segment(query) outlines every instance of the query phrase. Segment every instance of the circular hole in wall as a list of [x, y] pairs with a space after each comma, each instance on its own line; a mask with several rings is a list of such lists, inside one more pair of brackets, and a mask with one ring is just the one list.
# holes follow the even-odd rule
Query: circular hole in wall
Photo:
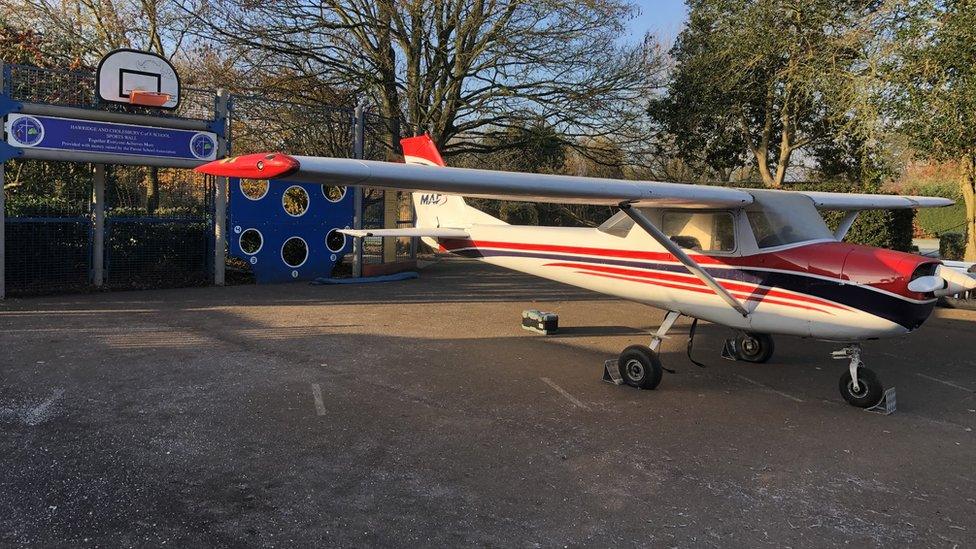
[[250, 228], [245, 230], [240, 234], [239, 243], [241, 250], [248, 255], [254, 255], [258, 253], [263, 246], [263, 235], [256, 229]]
[[325, 240], [326, 246], [331, 252], [336, 253], [340, 252], [345, 247], [346, 241], [346, 235], [337, 231], [337, 229], [333, 229], [328, 232]]
[[296, 186], [292, 186], [284, 191], [282, 198], [282, 204], [284, 209], [290, 216], [297, 217], [304, 215], [307, 211], [309, 206], [309, 196], [303, 187]]
[[295, 268], [299, 267], [307, 261], [308, 257], [308, 247], [306, 242], [300, 237], [291, 237], [282, 245], [281, 252], [281, 256], [284, 263], [290, 267]]
[[260, 200], [266, 195], [269, 189], [269, 184], [267, 180], [245, 179], [241, 179], [239, 183], [240, 190], [245, 197], [251, 200]]
[[345, 197], [347, 190], [346, 186], [328, 185], [322, 185], [321, 189], [324, 196], [328, 201], [333, 203], [341, 201]]

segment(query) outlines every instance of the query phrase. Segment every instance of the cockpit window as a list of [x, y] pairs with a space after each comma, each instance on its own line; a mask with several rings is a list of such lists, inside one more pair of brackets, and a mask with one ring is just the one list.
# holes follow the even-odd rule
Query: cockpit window
[[804, 195], [785, 192], [765, 191], [751, 191], [755, 201], [747, 210], [747, 219], [753, 231], [757, 244], [761, 248], [769, 248], [813, 240], [832, 239], [833, 235], [827, 227], [812, 201]]
[[625, 212], [620, 211], [608, 219], [597, 228], [602, 232], [623, 238], [627, 236], [634, 225], [634, 221]]
[[735, 250], [735, 240], [734, 219], [731, 213], [724, 212], [664, 211], [662, 221], [662, 232], [682, 248], [705, 252], [729, 252]]

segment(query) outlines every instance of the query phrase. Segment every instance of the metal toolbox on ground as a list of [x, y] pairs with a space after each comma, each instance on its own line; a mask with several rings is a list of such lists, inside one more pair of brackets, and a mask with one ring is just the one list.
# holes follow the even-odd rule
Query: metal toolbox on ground
[[548, 335], [558, 331], [558, 316], [556, 313], [544, 312], [537, 310], [524, 310], [522, 313], [522, 327], [524, 329]]

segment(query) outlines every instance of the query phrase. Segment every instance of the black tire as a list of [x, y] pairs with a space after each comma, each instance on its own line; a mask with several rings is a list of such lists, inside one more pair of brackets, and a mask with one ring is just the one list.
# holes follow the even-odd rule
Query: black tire
[[773, 339], [770, 335], [757, 333], [741, 333], [735, 339], [736, 358], [743, 361], [754, 363], [764, 363], [771, 359], [773, 355], [775, 347]]
[[861, 408], [869, 408], [879, 403], [883, 397], [884, 391], [883, 385], [876, 374], [871, 370], [864, 367], [858, 368], [858, 379], [859, 391], [855, 392], [853, 388], [852, 378], [850, 372], [846, 371], [841, 377], [839, 383], [839, 388], [842, 395], [847, 402], [853, 406]]
[[628, 385], [642, 389], [653, 390], [659, 385], [663, 374], [663, 369], [658, 356], [649, 348], [642, 345], [633, 345], [626, 348], [618, 357], [618, 368], [621, 376]]

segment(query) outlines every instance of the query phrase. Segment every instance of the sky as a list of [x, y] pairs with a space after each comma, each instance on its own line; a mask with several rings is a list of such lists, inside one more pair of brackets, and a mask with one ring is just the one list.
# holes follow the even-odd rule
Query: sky
[[687, 9], [683, 0], [633, 0], [640, 11], [637, 17], [630, 22], [630, 33], [632, 38], [639, 39], [649, 30], [657, 34], [663, 43], [670, 44], [681, 30], [687, 18]]

